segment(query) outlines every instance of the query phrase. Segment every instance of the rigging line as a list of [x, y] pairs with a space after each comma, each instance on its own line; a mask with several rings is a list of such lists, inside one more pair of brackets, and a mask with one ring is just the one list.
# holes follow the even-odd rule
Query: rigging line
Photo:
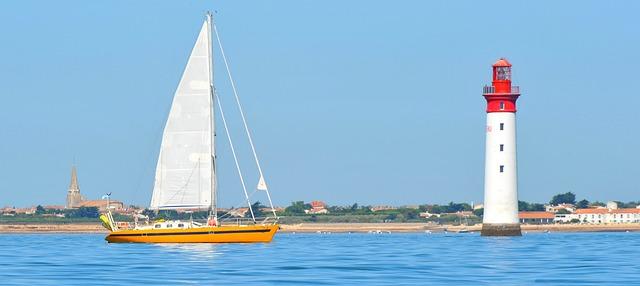
[[[229, 211], [225, 212], [220, 218], [219, 216], [219, 219], [223, 219], [226, 216], [230, 215]], [[231, 207], [231, 209], [235, 209], [235, 206], [241, 204], [239, 203], [235, 203], [237, 204], [232, 204]]]
[[245, 184], [236, 154], [235, 150], [226, 121], [224, 114], [218, 94], [214, 91], [216, 102], [219, 109], [225, 132], [229, 141], [233, 157], [235, 162], [236, 168], [240, 178], [241, 183], [245, 196], [253, 220], [255, 223], [255, 217], [251, 205]]
[[[225, 214], [218, 218], [221, 222], [226, 216], [230, 216], [230, 213], [227, 211]], [[249, 197], [251, 197], [258, 191], [253, 191], [250, 195], [249, 193]], [[231, 207], [232, 209], [236, 207], [235, 206], [239, 204], [240, 203], [235, 203], [237, 204], [232, 204]]]
[[[232, 77], [228, 63], [220, 38], [219, 34], [217, 30], [217, 26], [213, 23], [213, 27], [220, 50], [233, 91], [237, 105], [239, 109], [243, 123], [246, 134], [248, 138], [258, 170], [261, 178], [264, 178], [263, 174], [251, 135], [245, 117], [239, 98], [235, 84], [235, 82]], [[277, 217], [270, 195], [268, 188], [268, 185], [265, 184], [265, 188], [271, 209], [273, 213], [274, 217]]]

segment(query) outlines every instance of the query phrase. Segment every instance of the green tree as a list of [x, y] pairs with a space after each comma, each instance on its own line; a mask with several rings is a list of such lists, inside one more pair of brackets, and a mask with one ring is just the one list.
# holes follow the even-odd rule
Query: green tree
[[157, 218], [161, 218], [167, 220], [175, 220], [180, 219], [180, 216], [176, 210], [160, 210], [159, 212], [158, 210]]
[[484, 208], [478, 208], [480, 209], [473, 210], [473, 214], [477, 216], [478, 217], [483, 217]]
[[453, 213], [461, 211], [472, 211], [472, 206], [466, 203], [457, 203], [451, 202], [447, 205], [436, 205], [438, 204], [430, 205], [421, 205], [419, 206], [419, 210], [424, 212], [424, 211], [435, 214], [448, 213]]
[[575, 204], [575, 196], [572, 192], [568, 192], [563, 194], [558, 194], [552, 197], [551, 201], [550, 202], [551, 205], [557, 205], [565, 203], [570, 204]]
[[285, 214], [292, 215], [301, 215], [305, 214], [305, 210], [307, 209], [305, 203], [302, 201], [295, 201], [297, 202], [292, 202], [292, 204], [288, 207], [285, 208]]
[[450, 202], [447, 207], [447, 212], [449, 213], [453, 213], [461, 211], [471, 211], [471, 207], [469, 204], [465, 203], [456, 203]]
[[624, 205], [628, 208], [636, 208], [639, 204], [640, 206], [640, 202], [636, 201], [631, 201], [627, 203]]
[[44, 207], [40, 205], [39, 204], [36, 208], [35, 214], [37, 215], [41, 215], [45, 213], [45, 211], [46, 211]]
[[80, 208], [72, 210], [68, 213], [68, 217], [75, 218], [82, 218], [80, 217], [89, 218], [96, 218], [99, 216], [99, 212], [97, 207], [80, 207]]
[[391, 213], [383, 220], [388, 221], [393, 221], [397, 218], [398, 214], [399, 213]]
[[142, 215], [144, 215], [148, 217], [149, 217], [150, 220], [153, 220], [156, 216], [156, 212], [152, 210], [148, 209], [144, 209], [142, 212]]
[[[353, 204], [351, 208], [352, 208], [351, 214], [358, 215], [365, 215], [370, 214], [372, 213], [370, 207], [371, 206], [358, 206], [357, 204]], [[356, 206], [356, 207], [354, 210], [353, 207]]]
[[589, 201], [585, 199], [581, 200], [576, 203], [576, 207], [579, 209], [582, 209], [590, 207], [589, 206]]
[[636, 208], [638, 206], [638, 202], [631, 201], [626, 203], [618, 201], [614, 201], [618, 204], [618, 208]]
[[420, 210], [407, 208], [403, 208], [399, 210], [401, 216], [402, 215], [405, 219], [410, 220], [414, 220], [419, 218], [419, 211]]
[[534, 203], [530, 204], [530, 211], [545, 211], [546, 209], [544, 205], [544, 204], [537, 203]]
[[530, 203], [523, 201], [518, 201], [518, 207], [519, 211], [543, 211], [545, 210], [545, 206], [543, 204], [535, 203]]
[[439, 205], [433, 205], [432, 207], [431, 205], [431, 210], [429, 212], [436, 214], [439, 214], [447, 212], [445, 207], [443, 207]]
[[[264, 212], [261, 209], [266, 207], [263, 205], [258, 201], [257, 201], [251, 205], [251, 209], [253, 210], [253, 213], [256, 218], [265, 216]], [[250, 212], [246, 212], [245, 215], [245, 217], [251, 217], [251, 213]]]

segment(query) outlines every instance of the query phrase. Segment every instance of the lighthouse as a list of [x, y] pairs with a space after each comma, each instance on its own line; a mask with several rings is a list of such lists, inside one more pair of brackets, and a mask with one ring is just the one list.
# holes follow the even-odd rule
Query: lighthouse
[[505, 58], [501, 58], [492, 65], [493, 75], [492, 85], [483, 87], [483, 95], [487, 103], [486, 146], [485, 161], [484, 209], [483, 222], [481, 236], [520, 236], [521, 232], [518, 215], [517, 179], [516, 140], [516, 101], [520, 95], [519, 87], [511, 84], [511, 65]]

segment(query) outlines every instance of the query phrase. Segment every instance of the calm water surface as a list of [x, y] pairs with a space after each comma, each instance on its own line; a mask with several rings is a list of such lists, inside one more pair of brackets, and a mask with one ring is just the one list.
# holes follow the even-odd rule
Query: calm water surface
[[573, 233], [527, 234], [519, 238], [487, 238], [474, 234], [278, 234], [271, 244], [185, 245], [121, 244], [106, 244], [101, 234], [0, 234], [0, 284], [74, 285], [129, 284], [166, 285], [170, 284], [221, 285], [356, 285], [529, 285], [533, 284], [556, 285], [610, 285], [621, 284], [640, 285], [640, 233]]

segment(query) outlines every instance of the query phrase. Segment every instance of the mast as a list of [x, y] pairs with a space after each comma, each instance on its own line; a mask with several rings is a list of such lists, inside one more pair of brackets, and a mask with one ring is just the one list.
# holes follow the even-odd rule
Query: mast
[[211, 198], [210, 215], [215, 221], [217, 224], [217, 180], [215, 148], [215, 130], [214, 107], [214, 100], [213, 69], [212, 44], [211, 36], [212, 30], [212, 13], [207, 10], [207, 18], [208, 31], [207, 35], [208, 45], [208, 59], [209, 73], [210, 95], [210, 104], [209, 108], [210, 112], [211, 128], [211, 143], [210, 147], [211, 165]]

